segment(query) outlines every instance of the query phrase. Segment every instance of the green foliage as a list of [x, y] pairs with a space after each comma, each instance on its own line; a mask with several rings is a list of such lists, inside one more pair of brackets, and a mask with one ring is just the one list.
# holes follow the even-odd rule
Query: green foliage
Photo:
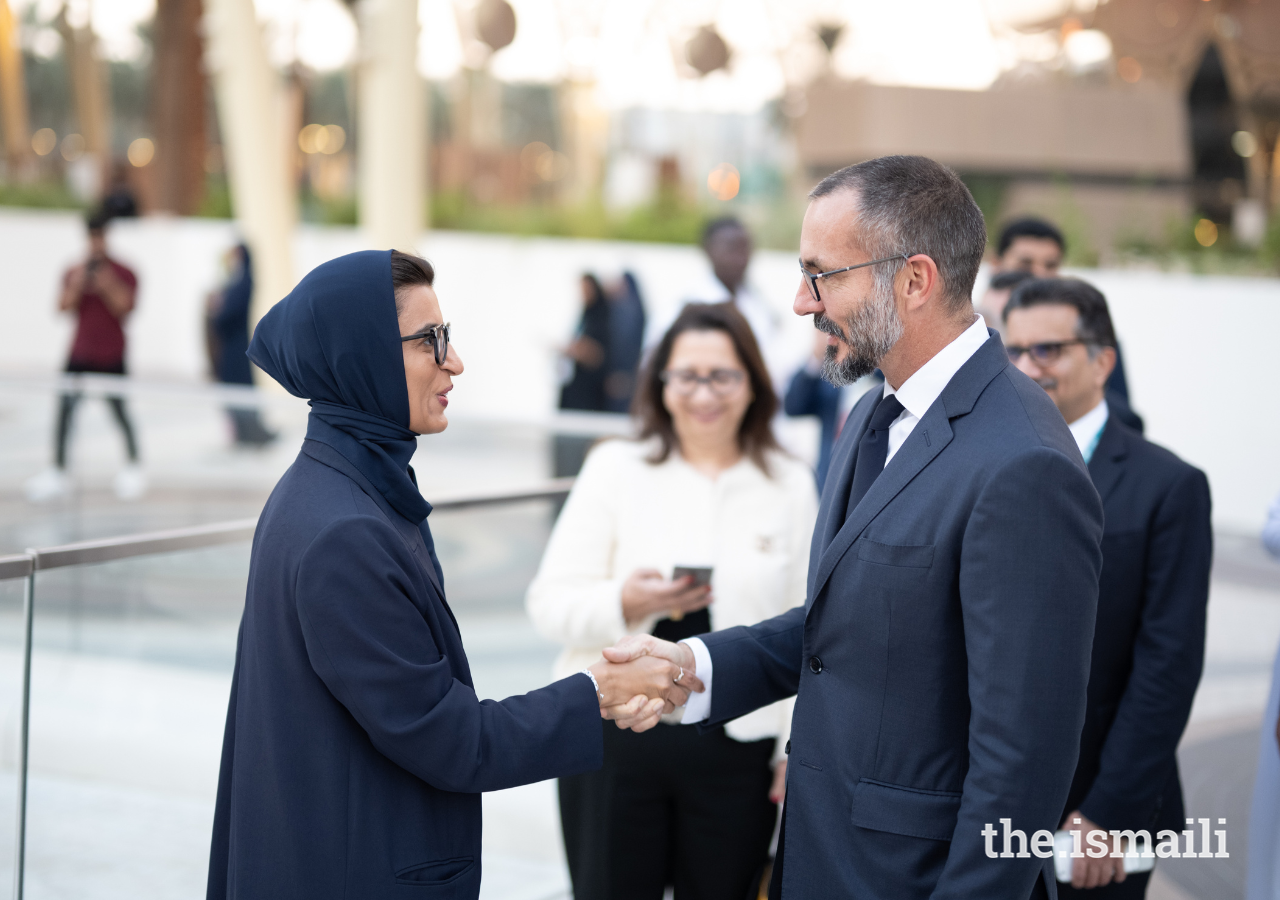
[[660, 194], [651, 204], [616, 213], [607, 210], [597, 196], [577, 204], [524, 204], [516, 206], [474, 203], [461, 192], [441, 192], [431, 197], [430, 220], [432, 227], [455, 230], [672, 243], [697, 243], [702, 228], [710, 213], [673, 192]]
[[1218, 239], [1209, 247], [1202, 246], [1195, 237], [1195, 226], [1202, 217], [1198, 212], [1187, 216], [1175, 217], [1166, 222], [1162, 239], [1156, 240], [1131, 237], [1117, 241], [1116, 251], [1120, 263], [1154, 264], [1161, 268], [1205, 274], [1262, 275], [1280, 272], [1280, 216], [1274, 215], [1263, 243], [1259, 248], [1247, 247], [1236, 241], [1228, 225], [1218, 224]]
[[227, 219], [234, 218], [233, 206], [228, 183], [225, 177], [219, 176], [211, 176], [206, 181], [205, 193], [200, 206], [196, 213], [197, 217], [208, 218]]
[[0, 206], [36, 208], [84, 210], [84, 204], [75, 197], [62, 182], [42, 181], [25, 184], [8, 184], [0, 183]]
[[994, 239], [1000, 226], [1009, 179], [1000, 176], [977, 174], [963, 174], [962, 179], [970, 191], [983, 215], [987, 228], [989, 244]]

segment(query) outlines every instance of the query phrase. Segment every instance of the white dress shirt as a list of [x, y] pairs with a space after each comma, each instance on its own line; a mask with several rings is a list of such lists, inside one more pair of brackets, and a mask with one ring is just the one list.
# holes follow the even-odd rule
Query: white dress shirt
[[[883, 396], [896, 395], [904, 410], [889, 428], [886, 466], [956, 373], [989, 338], [986, 322], [979, 315], [969, 327], [916, 371], [896, 390], [886, 381], [883, 388]], [[696, 675], [705, 685], [704, 693], [690, 695], [682, 720], [684, 724], [700, 722], [710, 717], [713, 669], [710, 653], [699, 638], [689, 638], [684, 642], [694, 653]]]
[[1106, 424], [1109, 414], [1108, 405], [1104, 399], [1090, 411], [1068, 425], [1069, 429], [1079, 448], [1085, 463], [1088, 464], [1095, 450], [1102, 431]]
[[[603, 649], [628, 634], [650, 633], [663, 612], [629, 624], [622, 617], [621, 585], [636, 569], [653, 568], [670, 578], [674, 566], [711, 566], [714, 603], [708, 608], [712, 630], [759, 623], [804, 602], [808, 552], [817, 511], [817, 496], [810, 467], [780, 452], [768, 455], [770, 476], [746, 458], [712, 479], [687, 464], [676, 452], [657, 466], [646, 461], [654, 444], [612, 439], [593, 448], [557, 521], [538, 572], [528, 590], [525, 606], [539, 634], [565, 646], [553, 669], [559, 679], [597, 662]], [[727, 735], [742, 742], [780, 736], [778, 753], [788, 734], [792, 701], [782, 701], [738, 719], [726, 726]]]

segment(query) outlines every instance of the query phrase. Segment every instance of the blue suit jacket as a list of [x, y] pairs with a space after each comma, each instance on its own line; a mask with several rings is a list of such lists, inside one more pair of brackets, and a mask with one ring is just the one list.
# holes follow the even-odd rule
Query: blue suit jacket
[[1075, 443], [1057, 410], [1042, 389], [1011, 366], [995, 333], [961, 368], [846, 520], [845, 511], [857, 446], [881, 392], [872, 392], [856, 404], [837, 443], [812, 542], [806, 605], [750, 628], [730, 629], [703, 637], [714, 663], [711, 725], [798, 692], [790, 743], [783, 857], [782, 897], [904, 900], [958, 898], [1025, 900], [1035, 890], [1053, 893], [1051, 859], [986, 857], [981, 830], [1005, 817], [1026, 833], [1057, 828], [1077, 759], [1098, 593], [1102, 508]]
[[1175, 757], [1202, 670], [1212, 548], [1210, 491], [1205, 474], [1149, 441], [1114, 417], [1108, 419], [1088, 467], [1104, 504], [1106, 518], [1097, 625], [1093, 645], [1087, 709], [1077, 770], [1064, 814], [1077, 810], [1106, 829], [1183, 829], [1183, 801]]
[[475, 900], [480, 888], [481, 792], [587, 771], [602, 765], [600, 717], [590, 680], [576, 675], [525, 695], [498, 702], [476, 699], [462, 642], [418, 528], [394, 512], [366, 479], [329, 445], [309, 441], [269, 498], [256, 531], [225, 735], [209, 872], [208, 898], [227, 898], [441, 898]]

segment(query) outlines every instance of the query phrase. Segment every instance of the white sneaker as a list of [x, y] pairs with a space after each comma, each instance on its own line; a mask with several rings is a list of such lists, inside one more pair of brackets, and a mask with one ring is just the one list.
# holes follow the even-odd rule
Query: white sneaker
[[56, 468], [49, 468], [26, 480], [24, 488], [27, 498], [32, 502], [39, 503], [46, 502], [64, 496], [70, 492], [71, 484], [70, 479], [63, 470]]
[[119, 471], [114, 480], [113, 485], [117, 497], [123, 500], [132, 500], [137, 499], [145, 493], [147, 486], [147, 478], [139, 466], [132, 463]]

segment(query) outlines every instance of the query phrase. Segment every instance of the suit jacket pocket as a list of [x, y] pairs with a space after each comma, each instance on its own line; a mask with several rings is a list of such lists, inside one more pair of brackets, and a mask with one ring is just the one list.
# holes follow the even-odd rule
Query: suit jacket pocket
[[934, 545], [901, 545], [882, 543], [864, 538], [857, 541], [858, 559], [878, 564], [898, 567], [921, 568], [931, 568], [934, 552]]
[[475, 862], [471, 856], [451, 859], [430, 861], [403, 868], [395, 873], [395, 883], [403, 885], [438, 886], [448, 884], [462, 877], [474, 868]]
[[854, 787], [851, 819], [854, 826], [907, 836], [947, 841], [952, 839], [961, 802], [961, 793], [920, 790], [863, 779]]

